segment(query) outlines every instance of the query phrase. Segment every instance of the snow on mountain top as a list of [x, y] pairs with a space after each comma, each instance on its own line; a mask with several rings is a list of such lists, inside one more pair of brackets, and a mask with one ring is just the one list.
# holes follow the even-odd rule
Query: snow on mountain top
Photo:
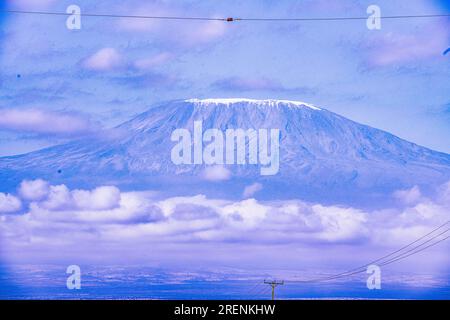
[[321, 110], [321, 109], [310, 104], [304, 102], [298, 101], [282, 100], [270, 99], [261, 100], [244, 98], [231, 98], [209, 99], [198, 99], [189, 99], [184, 101], [186, 102], [193, 103], [201, 105], [215, 104], [215, 105], [219, 104], [223, 104], [228, 106], [232, 104], [243, 103], [243, 102], [247, 103], [251, 103], [259, 105], [278, 106], [281, 104], [284, 104], [292, 107], [293, 106], [299, 107], [299, 106], [303, 107], [307, 107], [316, 110]]

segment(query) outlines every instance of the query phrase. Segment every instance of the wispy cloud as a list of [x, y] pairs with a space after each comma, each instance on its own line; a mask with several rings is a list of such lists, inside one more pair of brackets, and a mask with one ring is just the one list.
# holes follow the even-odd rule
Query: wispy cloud
[[[160, 75], [155, 72], [155, 69], [167, 63], [173, 58], [173, 54], [167, 52], [163, 52], [142, 58], [139, 58], [134, 60], [126, 56], [126, 52], [120, 52], [114, 48], [102, 48], [91, 55], [81, 60], [80, 64], [85, 69], [90, 71], [102, 73], [109, 72], [122, 72], [128, 74], [122, 78], [125, 79], [137, 80], [143, 82], [152, 82]], [[158, 77], [161, 79], [164, 77]]]
[[254, 183], [250, 185], [245, 187], [243, 194], [243, 197], [246, 198], [252, 197], [254, 194], [262, 190], [263, 188], [262, 184], [258, 183]]
[[122, 56], [116, 49], [112, 48], [104, 48], [99, 50], [93, 54], [82, 61], [82, 64], [84, 68], [95, 71], [109, 71], [116, 70], [125, 66], [125, 60]]
[[447, 24], [443, 23], [439, 24], [435, 23], [407, 33], [399, 31], [395, 31], [384, 33], [376, 37], [370, 39], [366, 46], [369, 65], [374, 66], [402, 65], [402, 64], [420, 61], [427, 59], [437, 59], [442, 58], [442, 53], [448, 46], [450, 34]]
[[218, 181], [229, 180], [231, 177], [231, 171], [226, 168], [227, 167], [216, 165], [218, 166], [214, 166], [206, 167], [204, 170], [202, 174], [203, 179], [210, 181]]
[[395, 191], [393, 195], [396, 198], [402, 202], [408, 205], [413, 205], [419, 203], [422, 199], [423, 201], [423, 196], [419, 187], [415, 186], [409, 189]]
[[63, 112], [55, 112], [36, 109], [1, 109], [0, 126], [0, 130], [5, 130], [23, 133], [50, 134], [55, 135], [62, 135], [85, 134], [93, 132], [97, 130], [98, 126], [87, 117], [80, 114]]

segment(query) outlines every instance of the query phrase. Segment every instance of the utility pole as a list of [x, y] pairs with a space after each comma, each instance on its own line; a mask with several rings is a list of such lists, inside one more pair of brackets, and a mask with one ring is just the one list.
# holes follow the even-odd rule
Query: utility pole
[[272, 281], [268, 281], [264, 280], [264, 283], [270, 285], [272, 289], [272, 300], [275, 300], [275, 288], [279, 285], [284, 285], [284, 281], [278, 281], [274, 280]]

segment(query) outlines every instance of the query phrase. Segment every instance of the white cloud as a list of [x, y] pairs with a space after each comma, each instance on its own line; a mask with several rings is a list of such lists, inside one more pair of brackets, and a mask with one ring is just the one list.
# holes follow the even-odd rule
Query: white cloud
[[224, 201], [207, 199], [204, 195], [199, 195], [191, 197], [175, 197], [161, 200], [156, 203], [158, 207], [160, 207], [163, 213], [167, 218], [174, 214], [176, 207], [182, 205], [190, 205], [212, 207], [222, 206], [227, 203]]
[[3, 213], [9, 213], [16, 212], [20, 210], [22, 206], [20, 199], [10, 194], [0, 193], [0, 214]]
[[49, 193], [49, 187], [50, 187], [48, 182], [41, 179], [36, 179], [38, 180], [25, 180], [21, 182], [19, 189], [19, 193], [22, 198], [26, 200], [40, 200], [46, 197]]
[[59, 210], [63, 211], [70, 210], [108, 210], [119, 207], [121, 198], [121, 194], [119, 189], [113, 186], [103, 186], [90, 190], [82, 190], [78, 189], [71, 191], [64, 185], [59, 185], [55, 186], [50, 186], [49, 191], [45, 200], [35, 203], [36, 206], [50, 210]]
[[409, 63], [426, 59], [440, 59], [444, 50], [448, 47], [448, 40], [450, 33], [446, 24], [438, 23], [429, 23], [426, 27], [418, 28], [412, 32], [405, 33], [399, 32], [390, 32], [382, 33], [374, 39], [370, 38], [371, 43], [367, 45], [369, 64], [376, 66], [385, 66], [395, 64], [400, 64]]
[[438, 188], [438, 196], [437, 200], [441, 203], [443, 204], [450, 205], [450, 181], [449, 181]]
[[365, 224], [368, 220], [367, 214], [357, 209], [352, 208], [328, 207], [320, 205], [314, 205], [312, 208], [314, 212], [318, 217], [321, 223], [322, 231], [319, 235], [319, 239], [324, 239], [328, 241], [341, 241], [365, 238], [368, 232], [367, 228]]
[[103, 48], [101, 49], [85, 59], [82, 63], [83, 67], [90, 70], [99, 71], [109, 71], [118, 69], [124, 66], [125, 62], [122, 56], [116, 49], [112, 48]]
[[[56, 186], [52, 197], [47, 201], [39, 203], [31, 203], [29, 211], [27, 215], [30, 220], [37, 222], [46, 223], [48, 226], [61, 224], [66, 226], [70, 225], [82, 229], [85, 224], [91, 225], [94, 223], [99, 224], [91, 231], [97, 233], [106, 228], [111, 224], [127, 224], [134, 225], [142, 223], [153, 223], [165, 218], [160, 209], [138, 193], [121, 193], [118, 204], [112, 195], [116, 193], [116, 190], [108, 190], [104, 187], [100, 193], [106, 193], [100, 198], [103, 198], [99, 203], [97, 198], [94, 204], [87, 204], [84, 198], [81, 202], [77, 202], [73, 196], [75, 192], [69, 190], [64, 186]], [[92, 194], [97, 192], [95, 190], [91, 191], [84, 190], [92, 199]], [[105, 201], [105, 196], [111, 200]]]
[[71, 208], [73, 205], [71, 194], [69, 189], [64, 185], [58, 185], [56, 186], [50, 186], [49, 193], [46, 199], [39, 203], [39, 206], [51, 210], [63, 210]]
[[[368, 250], [373, 247], [394, 248], [412, 241], [425, 234], [444, 222], [450, 220], [450, 197], [440, 194], [439, 201], [424, 200], [404, 208], [392, 208], [370, 211], [349, 207], [306, 203], [300, 200], [278, 201], [259, 201], [252, 199], [238, 201], [219, 199], [211, 199], [203, 195], [158, 199], [157, 194], [149, 192], [123, 192], [112, 186], [99, 187], [92, 190], [71, 190], [65, 185], [51, 186], [45, 198], [31, 202], [19, 215], [1, 214], [0, 233], [7, 249], [19, 245], [21, 249], [29, 246], [41, 252], [51, 247], [71, 245], [85, 247], [85, 252], [90, 253], [89, 244], [94, 241], [98, 246], [113, 247], [124, 252], [138, 244], [144, 248], [175, 247], [183, 245], [194, 256], [197, 252], [196, 245], [210, 243], [219, 245], [231, 243], [262, 245], [266, 247], [281, 245], [316, 249], [325, 245], [363, 246]], [[11, 195], [0, 194], [0, 207], [19, 210], [18, 199]], [[35, 182], [35, 190], [45, 189], [39, 188]], [[445, 185], [439, 189], [444, 190], [449, 186]]]
[[409, 205], [415, 204], [422, 200], [422, 194], [420, 188], [417, 186], [415, 186], [410, 189], [402, 190], [398, 190], [393, 193], [394, 197], [406, 204]]
[[222, 166], [218, 165], [216, 166], [209, 166], [205, 168], [202, 174], [203, 178], [204, 179], [210, 181], [220, 181], [227, 180], [231, 178], [231, 171], [226, 168]]
[[263, 188], [262, 184], [258, 183], [254, 183], [250, 185], [245, 187], [243, 194], [243, 197], [246, 198], [252, 197], [253, 195], [259, 191], [261, 191]]
[[230, 204], [221, 209], [222, 214], [232, 226], [240, 228], [251, 228], [256, 226], [263, 221], [266, 217], [269, 210], [272, 209], [270, 206], [263, 205], [259, 203], [254, 199], [249, 199], [239, 202]]
[[8, 130], [20, 132], [28, 132], [42, 134], [71, 135], [72, 134], [88, 133], [95, 130], [95, 125], [88, 119], [82, 115], [58, 112], [45, 111], [36, 109], [0, 109], [0, 130]]
[[120, 190], [113, 186], [102, 186], [104, 187], [99, 187], [91, 191], [81, 190], [73, 190], [72, 195], [77, 207], [81, 209], [106, 210], [114, 208], [119, 206], [120, 200]]

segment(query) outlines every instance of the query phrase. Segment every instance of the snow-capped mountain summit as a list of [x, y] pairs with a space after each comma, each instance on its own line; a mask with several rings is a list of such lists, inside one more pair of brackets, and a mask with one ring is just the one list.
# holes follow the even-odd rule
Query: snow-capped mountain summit
[[[214, 192], [221, 194], [238, 196], [249, 183], [259, 182], [263, 187], [260, 196], [273, 197], [300, 197], [313, 200], [347, 201], [361, 198], [390, 195], [393, 190], [419, 185], [425, 188], [450, 180], [450, 155], [430, 150], [399, 138], [387, 132], [357, 123], [324, 109], [302, 102], [278, 100], [225, 99], [188, 99], [190, 100], [168, 102], [154, 107], [115, 128], [112, 136], [95, 139], [83, 139], [22, 155], [0, 158], [0, 178], [6, 186], [15, 186], [23, 178], [40, 178], [74, 184], [113, 184], [134, 188], [150, 187], [179, 193]], [[219, 183], [204, 181], [204, 175], [207, 165], [175, 165], [171, 160], [171, 151], [176, 143], [170, 139], [174, 130], [183, 128], [192, 131], [195, 121], [201, 121], [204, 129], [280, 129], [279, 164], [279, 173], [273, 176], [261, 176], [257, 165], [224, 165], [228, 179]]]
[[255, 106], [264, 107], [270, 106], [270, 107], [283, 105], [285, 107], [307, 107], [316, 110], [320, 110], [320, 109], [310, 104], [304, 102], [298, 101], [284, 100], [268, 99], [262, 100], [243, 98], [234, 98], [212, 99], [195, 99], [191, 99], [185, 100], [185, 102], [200, 105], [206, 106], [219, 105], [229, 106], [247, 104], [251, 104]]

